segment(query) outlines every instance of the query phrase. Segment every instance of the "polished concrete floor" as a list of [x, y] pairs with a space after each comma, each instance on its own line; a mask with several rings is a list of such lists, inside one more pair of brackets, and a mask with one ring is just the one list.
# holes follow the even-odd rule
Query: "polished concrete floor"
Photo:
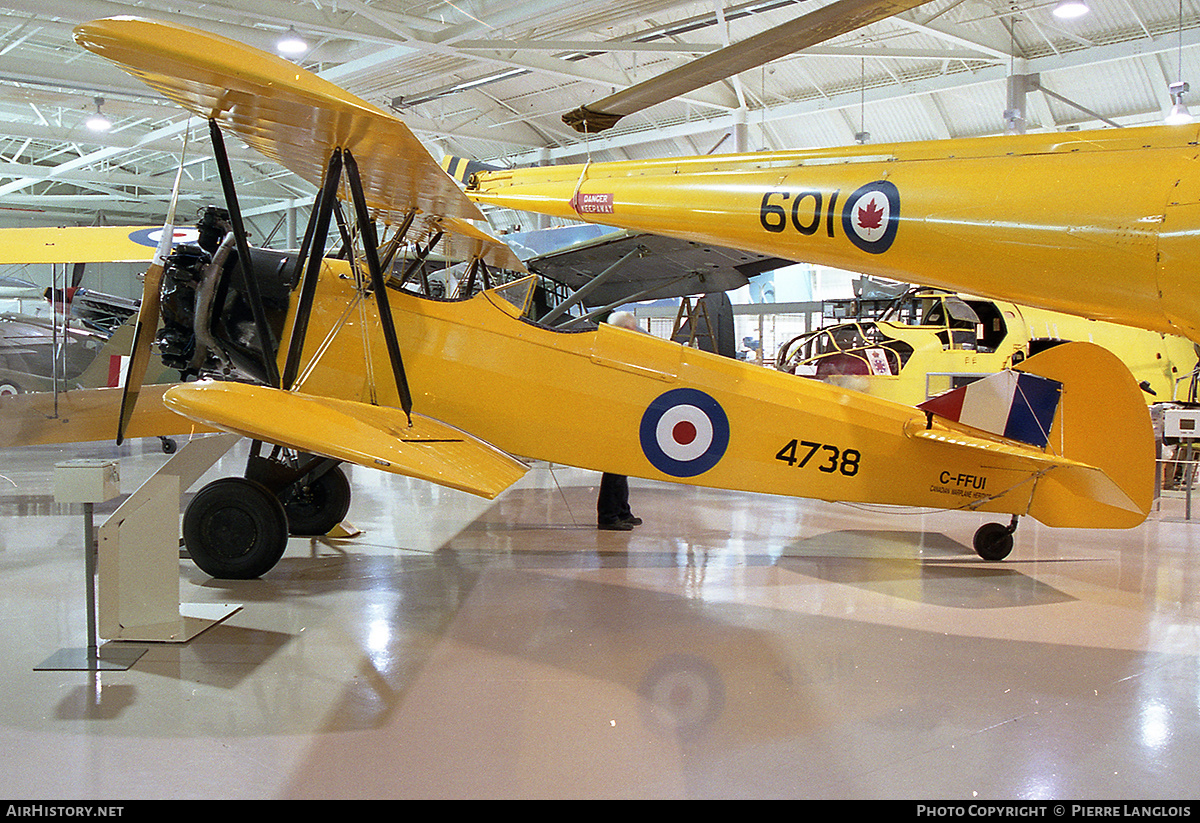
[[[1200, 523], [1184, 523], [1181, 503], [1172, 498], [1144, 525], [1129, 532], [1058, 531], [1023, 522], [1009, 561], [985, 564], [968, 547], [981, 515], [869, 509], [632, 481], [633, 506], [646, 522], [633, 532], [599, 532], [593, 527], [597, 475], [541, 464], [494, 502], [371, 471], [353, 470], [355, 497], [348, 520], [363, 533], [343, 541], [293, 539], [281, 564], [259, 581], [210, 580], [185, 558], [178, 563], [182, 601], [241, 604], [237, 613], [185, 643], [150, 644], [130, 669], [110, 671], [39, 670], [59, 650], [87, 645], [82, 515], [53, 500], [53, 465], [72, 457], [119, 457], [123, 491], [130, 491], [166, 459], [154, 439], [129, 444], [0, 451], [0, 644], [6, 667], [0, 724], [0, 796], [11, 799], [268, 798], [665, 798], [1196, 799], [1200, 791]], [[237, 448], [212, 473], [238, 474], [242, 459]]]

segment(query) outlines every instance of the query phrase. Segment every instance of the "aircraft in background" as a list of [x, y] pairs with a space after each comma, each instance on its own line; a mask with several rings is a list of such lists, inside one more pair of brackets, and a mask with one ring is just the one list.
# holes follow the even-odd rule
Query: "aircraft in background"
[[[88, 266], [100, 263], [147, 263], [152, 257], [164, 229], [160, 227], [103, 226], [99, 227], [29, 227], [0, 229], [0, 265], [54, 265], [54, 282], [47, 288], [12, 278], [0, 291], [0, 299], [18, 300], [17, 311], [0, 312], [0, 394], [11, 394], [120, 386], [132, 338], [132, 327], [123, 333], [122, 327], [138, 314], [138, 301], [81, 287]], [[157, 364], [150, 382], [168, 382], [178, 374]], [[195, 241], [194, 228], [175, 231], [174, 242]]]
[[[991, 560], [1007, 556], [1018, 517], [1029, 515], [1051, 526], [1118, 528], [1137, 526], [1148, 514], [1153, 487], [1153, 437], [1139, 387], [1114, 355], [1084, 342], [1055, 347], [1002, 374], [988, 408], [1007, 423], [996, 430], [726, 358], [604, 324], [564, 332], [529, 318], [534, 277], [518, 278], [459, 301], [434, 300], [407, 291], [404, 277], [386, 277], [388, 253], [406, 238], [454, 233], [473, 246], [471, 276], [525, 268], [509, 248], [467, 222], [483, 216], [398, 119], [275, 56], [199, 30], [132, 18], [113, 18], [79, 26], [75, 39], [207, 121], [227, 199], [221, 230], [172, 252], [164, 242], [147, 272], [117, 435], [129, 434], [142, 404], [156, 399], [142, 384], [149, 343], [163, 316], [159, 340], [166, 361], [185, 363], [188, 381], [165, 390], [162, 403], [182, 417], [256, 441], [245, 477], [223, 478], [199, 490], [183, 516], [184, 542], [197, 565], [215, 576], [248, 577], [266, 573], [283, 553], [288, 535], [342, 519], [349, 499], [341, 461], [404, 474], [492, 498], [526, 470], [515, 455], [649, 479], [822, 499], [1005, 513], [1012, 522], [987, 524], [976, 533], [976, 551]], [[299, 253], [252, 249], [247, 241], [223, 147], [226, 129], [321, 189]], [[339, 193], [348, 199], [345, 258], [326, 259], [325, 246]], [[165, 294], [191, 287], [193, 312], [166, 311]], [[1120, 430], [1120, 439], [1095, 435]]]
[[[1067, 133], [1035, 134], [583, 164], [503, 170], [452, 158], [445, 162], [480, 204], [651, 233], [955, 291], [1200, 340], [1200, 290], [1191, 272], [1200, 238], [1200, 175], [1193, 160], [1200, 124]], [[584, 134], [608, 130], [623, 117], [840, 34], [919, 5], [840, 1], [563, 115], [563, 121]]]
[[481, 171], [470, 176], [466, 193], [481, 204], [653, 233], [951, 290], [1200, 340], [1200, 289], [1191, 273], [1200, 241], [1200, 173], [1192, 160], [1200, 126], [1190, 125], [1054, 134], [1036, 134], [776, 152]]
[[781, 346], [775, 363], [778, 369], [912, 405], [1022, 362], [1026, 358], [1061, 342], [1087, 340], [1115, 353], [1128, 367], [1143, 390], [1148, 403], [1196, 399], [1197, 345], [1183, 338], [1168, 335], [929, 288], [910, 288], [876, 319], [850, 319], [793, 338]]

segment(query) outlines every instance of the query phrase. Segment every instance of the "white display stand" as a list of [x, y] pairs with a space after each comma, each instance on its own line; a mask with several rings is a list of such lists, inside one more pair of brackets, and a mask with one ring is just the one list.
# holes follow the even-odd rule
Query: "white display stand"
[[96, 615], [96, 548], [94, 522], [94, 504], [104, 502], [119, 495], [119, 466], [115, 460], [82, 459], [56, 464], [54, 476], [55, 498], [58, 503], [82, 503], [84, 512], [84, 556], [86, 595], [87, 646], [83, 648], [67, 648], [59, 650], [34, 670], [75, 671], [126, 670], [146, 652], [145, 648], [110, 646], [99, 648]]
[[241, 604], [180, 604], [179, 590], [180, 497], [240, 439], [236, 434], [217, 434], [190, 440], [129, 497], [99, 529], [99, 616], [101, 636], [113, 640], [183, 643], [238, 611]]

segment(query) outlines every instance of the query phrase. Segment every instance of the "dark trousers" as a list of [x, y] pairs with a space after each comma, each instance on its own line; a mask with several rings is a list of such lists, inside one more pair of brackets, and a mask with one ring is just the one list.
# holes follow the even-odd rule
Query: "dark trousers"
[[598, 522], [604, 524], [611, 524], [631, 517], [627, 476], [604, 473], [601, 479], [597, 502], [597, 514]]

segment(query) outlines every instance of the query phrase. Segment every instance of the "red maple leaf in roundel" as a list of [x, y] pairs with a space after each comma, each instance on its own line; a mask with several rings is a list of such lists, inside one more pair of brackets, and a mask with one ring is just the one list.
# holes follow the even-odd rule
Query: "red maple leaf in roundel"
[[860, 207], [857, 211], [857, 218], [859, 227], [865, 229], [878, 229], [881, 225], [884, 212], [882, 208], [877, 207], [873, 198], [865, 207]]

